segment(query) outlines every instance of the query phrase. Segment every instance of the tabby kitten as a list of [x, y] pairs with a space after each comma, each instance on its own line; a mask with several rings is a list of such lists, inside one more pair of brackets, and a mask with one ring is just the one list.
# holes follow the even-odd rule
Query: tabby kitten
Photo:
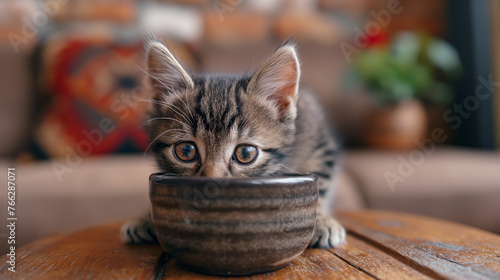
[[[300, 67], [294, 44], [288, 40], [278, 48], [255, 74], [248, 76], [222, 75], [190, 75], [179, 63], [165, 46], [156, 39], [147, 44], [146, 52], [152, 102], [149, 112], [151, 119], [147, 130], [158, 165], [164, 172], [184, 176], [233, 177], [276, 176], [296, 172], [301, 174], [314, 173], [319, 177], [319, 192], [318, 213], [314, 235], [308, 246], [326, 248], [338, 245], [345, 239], [345, 230], [338, 222], [328, 215], [325, 196], [333, 187], [334, 166], [338, 149], [325, 122], [320, 108], [311, 94], [305, 91], [299, 92]], [[141, 219], [128, 221], [122, 228], [121, 235], [124, 242], [138, 244], [156, 241], [155, 232], [149, 215]]]

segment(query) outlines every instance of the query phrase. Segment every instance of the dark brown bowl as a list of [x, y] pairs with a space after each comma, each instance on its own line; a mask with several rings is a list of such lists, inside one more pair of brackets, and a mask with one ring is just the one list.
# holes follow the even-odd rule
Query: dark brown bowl
[[197, 177], [177, 177], [153, 174], [150, 177], [150, 197], [152, 205], [152, 217], [159, 242], [165, 251], [186, 267], [202, 273], [220, 275], [246, 275], [275, 270], [285, 266], [305, 250], [313, 234], [316, 216], [316, 206], [318, 195], [317, 177], [315, 175], [259, 178], [219, 178]]

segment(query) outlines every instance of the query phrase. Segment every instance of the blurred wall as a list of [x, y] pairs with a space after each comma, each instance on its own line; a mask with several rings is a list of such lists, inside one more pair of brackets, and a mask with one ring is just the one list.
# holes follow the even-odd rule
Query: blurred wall
[[[247, 1], [225, 0], [160, 0], [156, 1], [78, 0], [71, 1], [55, 0], [38, 1], [30, 0], [2, 1], [0, 12], [0, 32], [5, 35], [12, 33], [22, 35], [25, 41], [14, 47], [1, 49], [7, 64], [15, 64], [15, 68], [1, 77], [13, 83], [12, 75], [23, 81], [30, 81], [29, 69], [21, 65], [29, 59], [34, 45], [39, 44], [44, 51], [42, 58], [63, 59], [55, 52], [61, 44], [80, 38], [86, 38], [110, 49], [125, 42], [140, 41], [145, 29], [160, 37], [189, 68], [199, 71], [235, 72], [255, 70], [277, 45], [292, 35], [297, 41], [303, 70], [302, 84], [313, 89], [328, 113], [332, 124], [348, 141], [355, 140], [370, 101], [359, 94], [346, 94], [343, 84], [343, 78], [354, 53], [347, 55], [340, 46], [344, 43], [353, 45], [368, 33], [372, 35], [389, 34], [406, 30], [423, 31], [440, 37], [444, 36], [448, 28], [445, 21], [446, 2], [442, 0], [397, 1], [393, 0], [283, 0], [268, 1], [262, 0]], [[18, 120], [29, 120], [34, 110], [28, 106], [20, 107], [17, 103], [27, 99], [39, 100], [28, 93], [29, 83], [14, 83], [20, 93], [8, 98], [8, 108], [20, 108]], [[57, 130], [46, 129], [46, 115], [38, 119], [41, 123], [34, 136], [38, 150], [47, 150], [42, 143], [51, 143], [62, 138]], [[41, 59], [39, 76], [52, 72], [51, 61]], [[113, 83], [100, 77], [94, 81], [96, 89]], [[46, 108], [49, 116], [58, 105], [56, 95], [52, 95], [52, 107]], [[0, 83], [1, 92], [14, 91], [14, 86], [7, 83]], [[19, 144], [19, 139], [4, 134], [2, 141]], [[32, 131], [32, 127], [24, 123], [17, 128]], [[129, 69], [137, 70], [135, 63], [121, 66]], [[96, 95], [99, 90], [94, 91], [88, 90], [89, 96]], [[35, 88], [48, 85], [36, 83]], [[48, 93], [55, 91], [49, 84]], [[16, 56], [14, 49], [22, 50]], [[115, 121], [120, 122], [119, 116], [114, 116]], [[82, 63], [95, 63], [89, 60]], [[65, 126], [57, 124], [58, 129]]]

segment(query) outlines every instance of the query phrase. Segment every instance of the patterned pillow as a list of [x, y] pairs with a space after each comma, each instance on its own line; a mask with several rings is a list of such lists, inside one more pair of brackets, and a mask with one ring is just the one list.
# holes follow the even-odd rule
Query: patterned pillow
[[145, 75], [141, 69], [142, 56], [141, 51], [142, 47], [140, 36], [131, 36], [138, 39], [118, 38], [114, 32], [100, 30], [93, 31], [89, 30], [84, 31], [74, 30], [56, 33], [44, 42], [42, 56], [43, 60], [40, 75], [43, 86], [51, 96], [52, 103], [35, 136], [37, 145], [45, 156], [52, 157], [84, 156], [110, 153], [143, 151], [147, 147], [148, 141], [141, 124], [147, 106]]

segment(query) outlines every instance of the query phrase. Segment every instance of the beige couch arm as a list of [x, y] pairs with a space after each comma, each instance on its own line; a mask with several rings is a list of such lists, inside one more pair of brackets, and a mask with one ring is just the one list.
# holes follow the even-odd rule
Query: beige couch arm
[[346, 152], [344, 164], [347, 171], [358, 184], [364, 193], [368, 207], [374, 208], [408, 212], [441, 218], [462, 223], [500, 233], [500, 153], [450, 148], [441, 148], [420, 158], [418, 152], [395, 152], [373, 151], [367, 150]]

